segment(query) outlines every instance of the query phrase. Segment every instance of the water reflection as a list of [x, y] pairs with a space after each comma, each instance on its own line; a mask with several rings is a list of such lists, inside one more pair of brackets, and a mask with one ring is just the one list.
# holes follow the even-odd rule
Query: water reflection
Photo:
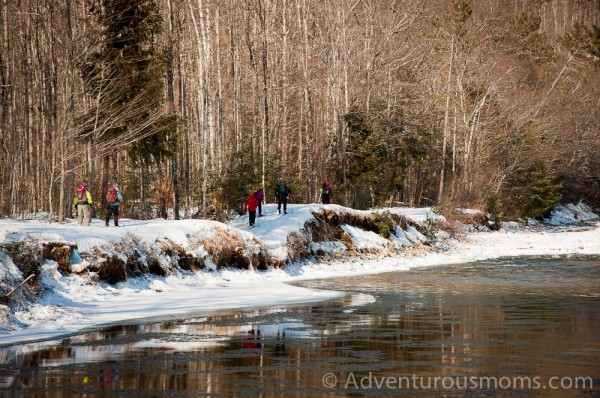
[[[543, 382], [554, 376], [591, 376], [596, 387], [594, 391], [572, 390], [495, 389], [471, 390], [420, 389], [418, 395], [441, 396], [527, 395], [552, 396], [586, 396], [600, 393], [600, 261], [588, 259], [557, 259], [535, 260], [510, 259], [501, 261], [448, 266], [371, 276], [304, 282], [305, 287], [347, 290], [346, 299], [317, 304], [193, 315], [183, 320], [154, 321], [142, 324], [114, 326], [57, 341], [10, 347], [0, 350], [0, 396], [60, 397], [116, 393], [120, 396], [280, 396], [413, 395], [416, 391], [374, 388], [365, 389], [352, 384], [344, 388], [342, 381], [373, 374], [378, 377], [421, 376], [485, 376], [504, 377], [523, 376], [540, 377]], [[324, 376], [332, 372], [339, 381], [332, 390], [324, 387]]]

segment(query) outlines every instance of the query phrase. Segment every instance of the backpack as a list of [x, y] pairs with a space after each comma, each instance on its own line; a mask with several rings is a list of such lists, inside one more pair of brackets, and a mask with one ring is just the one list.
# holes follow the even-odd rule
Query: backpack
[[330, 184], [328, 183], [326, 183], [324, 187], [323, 189], [322, 187], [322, 193], [325, 195], [329, 195], [330, 193]]
[[77, 204], [81, 205], [86, 204], [88, 204], [88, 202], [85, 188], [78, 188], [76, 191]]
[[118, 202], [117, 194], [117, 190], [113, 187], [107, 190], [106, 199], [108, 203], [113, 203]]

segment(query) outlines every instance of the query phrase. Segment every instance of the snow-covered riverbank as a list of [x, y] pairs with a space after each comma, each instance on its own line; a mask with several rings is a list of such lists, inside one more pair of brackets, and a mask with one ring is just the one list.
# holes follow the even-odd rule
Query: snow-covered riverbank
[[[46, 291], [37, 302], [20, 306], [10, 317], [0, 321], [0, 346], [62, 336], [106, 323], [125, 322], [147, 317], [168, 316], [201, 311], [254, 306], [277, 305], [330, 299], [341, 296], [338, 292], [313, 291], [288, 284], [300, 280], [398, 271], [441, 264], [458, 263], [510, 256], [565, 255], [600, 255], [600, 225], [593, 224], [586, 228], [541, 228], [536, 231], [515, 226], [499, 232], [470, 233], [460, 240], [447, 240], [444, 251], [420, 244], [425, 238], [412, 226], [396, 231], [389, 241], [374, 233], [349, 226], [342, 226], [355, 247], [367, 250], [392, 245], [406, 248], [389, 257], [358, 256], [351, 259], [330, 259], [326, 262], [308, 259], [265, 271], [222, 268], [212, 272], [200, 271], [176, 272], [167, 276], [145, 275], [112, 285], [92, 281], [87, 274], [64, 274], [56, 261], [46, 260], [43, 265], [41, 282]], [[259, 226], [249, 230], [244, 218], [238, 218], [228, 225], [201, 220], [167, 221], [162, 220], [146, 221], [123, 220], [120, 228], [106, 227], [97, 219], [91, 227], [42, 223], [35, 221], [0, 221], [0, 243], [31, 239], [68, 242], [78, 248], [72, 253], [72, 269], [85, 269], [88, 265], [84, 255], [128, 239], [148, 245], [162, 245], [167, 241], [180, 247], [186, 252], [202, 257], [207, 247], [198, 244], [200, 235], [210, 241], [225, 229], [232, 229], [254, 250], [263, 250], [269, 255], [284, 258], [289, 254], [289, 237], [304, 227], [324, 205], [295, 205], [289, 214], [280, 216], [272, 205], [266, 207], [266, 216], [259, 219]], [[23, 278], [7, 255], [0, 253], [0, 282], [4, 283], [12, 278]], [[430, 209], [404, 209], [388, 209], [418, 224], [432, 217]], [[341, 250], [339, 242], [320, 242], [313, 250]], [[324, 208], [334, 211], [344, 211], [340, 206], [331, 205]]]

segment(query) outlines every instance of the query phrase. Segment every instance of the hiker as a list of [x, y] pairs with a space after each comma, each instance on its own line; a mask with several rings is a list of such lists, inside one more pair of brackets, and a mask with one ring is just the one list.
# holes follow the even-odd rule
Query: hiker
[[114, 225], [118, 228], [119, 210], [119, 203], [124, 201], [118, 185], [115, 181], [107, 190], [106, 196], [107, 204], [107, 209], [108, 211], [105, 220], [105, 226], [109, 227], [109, 221], [112, 215], [114, 215]]
[[281, 205], [283, 205], [284, 214], [287, 214], [287, 205], [288, 195], [292, 192], [291, 190], [284, 181], [282, 176], [276, 186], [275, 194], [275, 198], [277, 201], [279, 214], [281, 214]]
[[328, 182], [324, 182], [322, 186], [320, 191], [321, 199], [322, 204], [330, 204], [332, 200], [332, 192], [330, 184]]
[[258, 216], [261, 217], [262, 215], [262, 204], [264, 200], [264, 192], [262, 188], [259, 188], [254, 194], [255, 199], [258, 201]]
[[77, 209], [77, 224], [79, 225], [90, 226], [91, 216], [90, 208], [92, 204], [92, 200], [91, 195], [89, 191], [87, 191], [87, 183], [82, 183], [79, 188], [77, 188], [75, 196], [73, 202]]
[[249, 215], [249, 223], [250, 227], [253, 227], [255, 223], [256, 215], [256, 209], [259, 205], [259, 201], [255, 198], [255, 194], [254, 193], [250, 193], [250, 194], [244, 205], [244, 211], [248, 211]]

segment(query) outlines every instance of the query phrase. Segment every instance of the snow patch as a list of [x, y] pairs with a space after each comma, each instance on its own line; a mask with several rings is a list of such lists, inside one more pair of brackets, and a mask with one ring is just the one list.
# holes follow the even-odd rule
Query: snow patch
[[314, 242], [310, 244], [311, 253], [318, 255], [329, 255], [337, 257], [341, 257], [347, 253], [347, 249], [345, 244], [341, 242], [335, 241], [325, 241], [323, 242]]
[[4, 289], [10, 285], [22, 279], [23, 276], [21, 271], [15, 266], [11, 258], [4, 253], [0, 251], [0, 293], [5, 294], [9, 292], [3, 292]]
[[363, 250], [372, 249], [381, 250], [387, 248], [389, 244], [389, 241], [377, 234], [373, 232], [369, 231], [365, 231], [361, 229], [345, 224], [340, 227], [351, 236], [352, 242], [359, 250]]
[[154, 280], [150, 283], [149, 288], [156, 292], [161, 292], [170, 291], [171, 289], [167, 284], [159, 280]]
[[401, 228], [397, 227], [391, 237], [392, 242], [396, 242], [401, 244], [404, 247], [409, 247], [413, 245], [413, 244], [408, 238], [405, 231]]
[[580, 202], [576, 204], [558, 204], [552, 211], [548, 219], [544, 219], [545, 223], [556, 226], [575, 225], [597, 220], [600, 218], [585, 204]]
[[429, 241], [429, 239], [415, 228], [412, 226], [408, 226], [407, 231], [405, 233], [408, 239], [412, 242], [416, 244], [425, 243]]

